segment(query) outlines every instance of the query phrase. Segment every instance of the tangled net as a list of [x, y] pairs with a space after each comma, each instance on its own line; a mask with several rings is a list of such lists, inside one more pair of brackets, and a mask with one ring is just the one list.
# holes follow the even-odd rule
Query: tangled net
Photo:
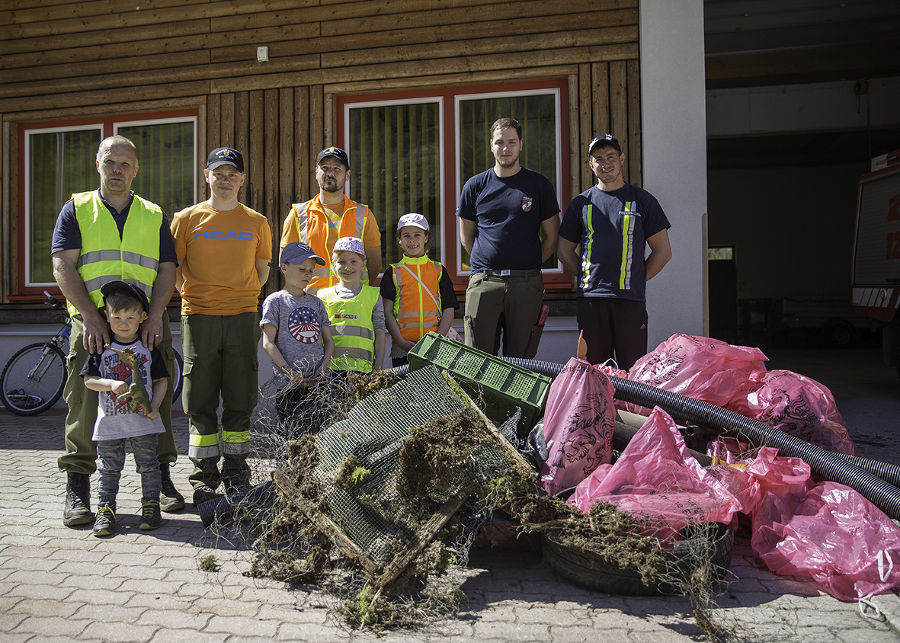
[[520, 524], [519, 532], [536, 533], [639, 574], [644, 584], [699, 598], [722, 575], [698, 554], [694, 564], [676, 566], [666, 555], [652, 523], [617, 511], [613, 505], [599, 503], [587, 515], [540, 491], [534, 467], [514, 448], [518, 413], [497, 428], [460, 387], [434, 366], [411, 372], [402, 381], [390, 371], [319, 382], [288, 418], [276, 418], [273, 391], [265, 391], [256, 418], [254, 475], [259, 485], [216, 519], [213, 530], [241, 540], [255, 555], [249, 574], [322, 590], [338, 597], [338, 611], [350, 626], [374, 629], [422, 626], [426, 621], [455, 615], [465, 597], [461, 589], [470, 549], [479, 530], [500, 509]]

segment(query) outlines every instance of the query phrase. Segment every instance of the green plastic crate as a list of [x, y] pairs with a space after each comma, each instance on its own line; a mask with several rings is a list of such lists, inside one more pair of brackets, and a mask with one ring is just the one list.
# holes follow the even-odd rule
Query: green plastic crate
[[450, 373], [474, 400], [483, 399], [482, 409], [491, 420], [501, 423], [513, 415], [517, 407], [523, 411], [516, 429], [519, 437], [525, 437], [542, 414], [551, 382], [550, 378], [513, 364], [488, 353], [449, 339], [435, 332], [428, 332], [410, 350], [408, 356], [410, 369], [415, 370], [432, 364]]

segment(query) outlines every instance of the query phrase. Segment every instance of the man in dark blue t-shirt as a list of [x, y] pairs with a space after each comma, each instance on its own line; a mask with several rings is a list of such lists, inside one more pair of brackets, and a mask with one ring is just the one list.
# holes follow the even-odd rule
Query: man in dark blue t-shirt
[[[597, 179], [597, 183], [571, 201], [564, 215], [559, 234], [558, 257], [577, 278], [576, 308], [578, 325], [588, 346], [587, 359], [594, 365], [614, 357], [620, 368], [627, 370], [647, 351], [647, 315], [645, 301], [645, 282], [659, 273], [672, 256], [667, 230], [670, 224], [658, 202], [649, 192], [625, 182], [623, 176], [625, 157], [617, 139], [609, 133], [593, 138], [588, 149], [588, 163]], [[645, 259], [645, 243], [651, 250]]]
[[501, 118], [491, 125], [491, 146], [495, 161], [494, 167], [470, 178], [464, 185], [457, 210], [461, 243], [469, 254], [471, 275], [466, 293], [464, 326], [466, 344], [494, 354], [499, 352], [501, 329], [503, 336], [503, 355], [523, 358], [541, 308], [543, 295], [542, 263], [553, 255], [557, 244], [560, 209], [553, 186], [545, 176], [520, 166], [519, 157], [523, 143], [521, 127], [515, 119]]

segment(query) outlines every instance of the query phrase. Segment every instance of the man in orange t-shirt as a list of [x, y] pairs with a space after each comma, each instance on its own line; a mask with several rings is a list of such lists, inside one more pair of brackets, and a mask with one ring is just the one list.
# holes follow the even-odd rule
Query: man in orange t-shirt
[[291, 242], [300, 241], [310, 246], [317, 255], [325, 259], [327, 265], [317, 266], [306, 292], [314, 294], [321, 288], [332, 286], [339, 282], [332, 273], [330, 261], [335, 243], [340, 237], [355, 237], [363, 239], [368, 269], [363, 273], [363, 283], [367, 284], [379, 275], [382, 267], [381, 236], [377, 221], [368, 206], [354, 202], [344, 195], [344, 187], [350, 176], [349, 160], [347, 154], [339, 148], [332, 146], [324, 149], [317, 156], [315, 175], [320, 191], [314, 198], [306, 202], [293, 204], [284, 222], [280, 245], [282, 249]]
[[[216, 487], [222, 482], [228, 494], [249, 488], [250, 472], [246, 460], [249, 450], [251, 414], [257, 400], [257, 347], [259, 339], [258, 310], [260, 288], [267, 281], [272, 243], [270, 225], [263, 215], [239, 203], [238, 194], [246, 179], [242, 154], [233, 148], [223, 147], [210, 152], [204, 174], [210, 189], [210, 199], [175, 213], [172, 225], [177, 260], [176, 285], [182, 296], [182, 336], [185, 365], [182, 401], [189, 418], [189, 456], [195, 466], [189, 478], [194, 489], [193, 502], [197, 505], [217, 497]], [[221, 448], [217, 411], [221, 400], [223, 409], [221, 419]], [[224, 457], [221, 472], [218, 467], [221, 452]]]

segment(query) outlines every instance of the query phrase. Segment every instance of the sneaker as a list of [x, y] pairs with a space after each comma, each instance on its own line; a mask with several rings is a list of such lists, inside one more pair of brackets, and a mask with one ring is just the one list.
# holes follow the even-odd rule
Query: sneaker
[[220, 498], [223, 494], [216, 493], [213, 489], [206, 485], [201, 484], [201, 485], [195, 488], [193, 494], [193, 503], [195, 507], [208, 501]]
[[170, 513], [182, 510], [185, 506], [184, 498], [175, 487], [170, 476], [170, 465], [167, 463], [160, 463], [161, 481], [160, 510], [164, 512]]
[[67, 484], [63, 520], [65, 526], [76, 526], [90, 523], [95, 518], [90, 509], [90, 475], [81, 473], [67, 472]]
[[160, 502], [155, 500], [147, 500], [141, 499], [142, 510], [141, 521], [139, 528], [142, 530], [150, 530], [157, 529], [161, 523]]
[[98, 509], [93, 528], [93, 535], [97, 537], [104, 537], [112, 535], [116, 530], [116, 526], [115, 505], [110, 503], [103, 503], [98, 505]]

